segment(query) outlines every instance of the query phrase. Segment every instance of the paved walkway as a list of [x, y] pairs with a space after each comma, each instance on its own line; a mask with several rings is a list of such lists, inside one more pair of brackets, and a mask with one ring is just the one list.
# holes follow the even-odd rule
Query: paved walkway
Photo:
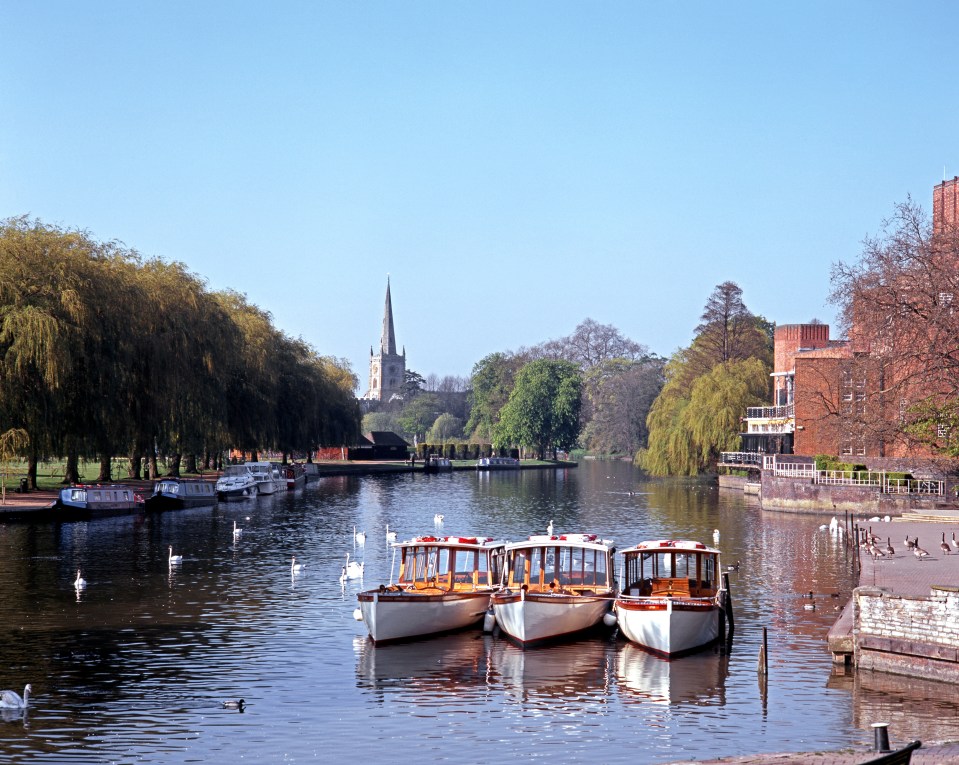
[[[859, 584], [863, 586], [872, 585], [885, 588], [896, 594], [928, 596], [932, 585], [959, 586], [959, 551], [950, 544], [951, 551], [947, 553], [940, 549], [943, 534], [949, 544], [954, 532], [959, 539], [959, 514], [954, 522], [913, 521], [907, 514], [890, 522], [863, 522], [864, 526], [882, 539], [882, 548], [888, 537], [895, 551], [895, 555], [875, 558], [862, 550], [862, 569]], [[904, 541], [906, 536], [912, 539], [919, 538], [920, 546], [930, 554], [921, 560], [906, 548]]]
[[[671, 765], [690, 765], [694, 762], [699, 765], [859, 765], [877, 757], [878, 753], [867, 750], [844, 750], [833, 752], [787, 753], [755, 755], [704, 760], [676, 762]], [[911, 762], [915, 765], [959, 765], [959, 742], [925, 746], [913, 753]], [[909, 742], [895, 742], [893, 746], [902, 746]]]

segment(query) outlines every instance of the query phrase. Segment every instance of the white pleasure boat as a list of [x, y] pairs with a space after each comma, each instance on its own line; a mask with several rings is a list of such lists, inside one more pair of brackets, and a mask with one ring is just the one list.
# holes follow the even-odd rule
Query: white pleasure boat
[[371, 638], [377, 642], [405, 639], [466, 628], [482, 621], [488, 609], [490, 597], [501, 577], [504, 542], [482, 537], [423, 536], [391, 545], [400, 555], [399, 574], [394, 584], [392, 576], [389, 584], [357, 594], [359, 604], [357, 618], [365, 622]]
[[223, 473], [216, 483], [215, 487], [217, 498], [225, 501], [246, 499], [257, 496], [257, 488], [256, 481], [247, 464], [225, 465]]
[[614, 609], [620, 629], [629, 640], [656, 654], [672, 657], [695, 651], [711, 644], [720, 638], [720, 613], [725, 603], [725, 590], [722, 582], [719, 550], [696, 541], [680, 540], [644, 541], [620, 552], [624, 557], [621, 595], [615, 600]]
[[262, 461], [258, 462], [250, 462], [246, 464], [256, 483], [258, 494], [262, 494], [269, 495], [286, 488], [286, 482], [280, 478], [279, 470], [270, 462]]
[[599, 538], [594, 534], [532, 535], [527, 541], [507, 544], [506, 548], [507, 562], [506, 587], [493, 594], [492, 603], [497, 624], [510, 638], [524, 645], [581, 632], [598, 624], [609, 610], [615, 594], [613, 578], [613, 542]]

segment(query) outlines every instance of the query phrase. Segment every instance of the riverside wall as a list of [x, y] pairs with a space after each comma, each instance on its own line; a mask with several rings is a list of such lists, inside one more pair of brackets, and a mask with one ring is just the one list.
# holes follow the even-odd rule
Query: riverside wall
[[763, 508], [785, 512], [823, 514], [844, 513], [878, 515], [900, 515], [906, 512], [928, 512], [943, 506], [954, 507], [955, 503], [941, 496], [882, 494], [876, 487], [823, 484], [816, 484], [809, 478], [792, 478], [775, 476], [764, 470], [761, 479], [761, 494]]
[[855, 664], [860, 668], [953, 683], [959, 682], [959, 587], [933, 585], [929, 597], [894, 594], [880, 587], [860, 587], [853, 593]]

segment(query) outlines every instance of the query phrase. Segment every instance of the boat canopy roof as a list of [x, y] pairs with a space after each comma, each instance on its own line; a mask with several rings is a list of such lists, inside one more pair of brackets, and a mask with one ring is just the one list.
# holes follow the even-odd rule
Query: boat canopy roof
[[498, 541], [491, 537], [437, 536], [426, 535], [403, 541], [393, 542], [390, 546], [403, 548], [427, 546], [487, 549], [495, 547], [502, 547], [506, 545], [506, 541]]
[[700, 542], [689, 540], [656, 540], [641, 542], [633, 547], [621, 549], [619, 553], [625, 555], [633, 555], [645, 552], [680, 552], [710, 554], [719, 555], [720, 550], [708, 546]]
[[610, 539], [602, 539], [596, 534], [573, 533], [575, 534], [549, 535], [531, 535], [527, 540], [506, 544], [507, 550], [542, 547], [546, 546], [559, 547], [580, 547], [590, 549], [610, 550], [615, 542]]

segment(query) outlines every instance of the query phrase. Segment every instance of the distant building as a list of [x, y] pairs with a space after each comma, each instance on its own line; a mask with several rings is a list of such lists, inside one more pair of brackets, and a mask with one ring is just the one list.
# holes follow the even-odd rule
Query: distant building
[[371, 346], [370, 355], [369, 388], [365, 394], [361, 397], [361, 401], [371, 402], [376, 401], [387, 402], [394, 399], [402, 399], [406, 373], [406, 365], [405, 346], [402, 353], [397, 353], [391, 299], [390, 283], [388, 278], [386, 293], [381, 340], [378, 354]]

